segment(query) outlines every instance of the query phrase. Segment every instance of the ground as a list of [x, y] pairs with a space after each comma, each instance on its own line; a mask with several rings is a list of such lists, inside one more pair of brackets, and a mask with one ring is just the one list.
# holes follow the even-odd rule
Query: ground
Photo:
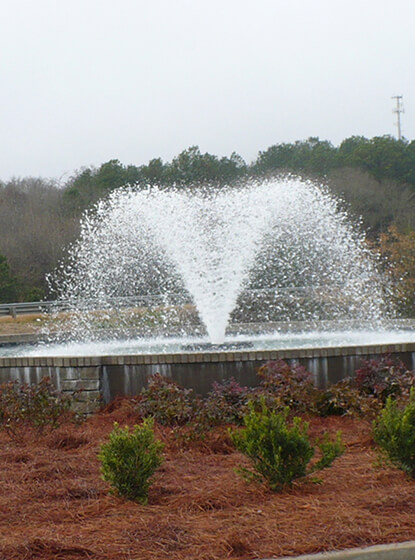
[[16, 319], [14, 319], [10, 316], [4, 316], [0, 317], [0, 335], [26, 334], [39, 332], [40, 329], [45, 320], [45, 315], [26, 314], [28, 315], [18, 315]]
[[362, 420], [335, 417], [310, 419], [312, 436], [327, 430], [334, 433], [341, 428], [347, 449], [331, 468], [321, 472], [321, 483], [302, 482], [280, 494], [274, 494], [261, 485], [248, 484], [235, 473], [234, 468], [244, 462], [244, 458], [232, 448], [225, 428], [218, 429], [203, 443], [184, 444], [169, 428], [156, 426], [157, 436], [166, 443], [164, 464], [157, 474], [150, 492], [148, 505], [140, 505], [110, 494], [108, 484], [101, 479], [97, 454], [100, 444], [105, 441], [115, 421], [132, 426], [139, 421], [129, 400], [123, 399], [78, 426], [67, 423], [48, 435], [25, 432], [22, 442], [13, 441], [4, 433], [0, 433], [0, 560], [98, 559], [116, 560], [208, 560], [268, 558], [415, 539], [415, 482], [397, 469], [377, 465], [377, 455], [371, 436], [370, 424]]

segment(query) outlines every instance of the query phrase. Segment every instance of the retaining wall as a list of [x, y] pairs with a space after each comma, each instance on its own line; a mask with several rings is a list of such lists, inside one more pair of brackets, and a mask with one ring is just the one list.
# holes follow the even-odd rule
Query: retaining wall
[[148, 375], [159, 372], [182, 386], [193, 389], [200, 394], [206, 394], [214, 381], [222, 381], [233, 376], [241, 385], [254, 386], [258, 383], [256, 373], [258, 368], [268, 360], [283, 359], [289, 362], [299, 362], [312, 372], [317, 386], [323, 388], [353, 374], [362, 360], [379, 357], [383, 354], [388, 353], [400, 358], [410, 370], [415, 369], [415, 343], [406, 344], [381, 345], [270, 351], [211, 352], [195, 353], [87, 357], [17, 357], [0, 358], [0, 383], [11, 380], [32, 383], [39, 382], [43, 376], [49, 376], [58, 389], [70, 393], [76, 390], [82, 390], [73, 406], [81, 412], [89, 413], [99, 407], [102, 402], [107, 403], [120, 395], [135, 395], [145, 386]]

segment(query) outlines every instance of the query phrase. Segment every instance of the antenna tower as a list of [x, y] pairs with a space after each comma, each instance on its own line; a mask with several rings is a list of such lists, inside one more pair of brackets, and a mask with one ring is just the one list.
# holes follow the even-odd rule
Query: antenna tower
[[393, 111], [397, 116], [397, 120], [396, 124], [398, 131], [398, 140], [402, 140], [401, 127], [401, 113], [404, 113], [404, 110], [402, 102], [403, 96], [401, 95], [396, 95], [391, 98], [396, 100], [396, 107]]

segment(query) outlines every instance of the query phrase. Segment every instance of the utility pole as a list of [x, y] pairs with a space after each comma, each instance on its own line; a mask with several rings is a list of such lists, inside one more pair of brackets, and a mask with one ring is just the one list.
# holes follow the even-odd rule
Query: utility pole
[[400, 118], [401, 113], [404, 113], [404, 110], [402, 102], [403, 96], [401, 95], [395, 95], [397, 96], [392, 96], [392, 99], [396, 99], [396, 107], [393, 111], [397, 116], [397, 120], [396, 124], [398, 129], [398, 140], [402, 140], [401, 127], [401, 116]]

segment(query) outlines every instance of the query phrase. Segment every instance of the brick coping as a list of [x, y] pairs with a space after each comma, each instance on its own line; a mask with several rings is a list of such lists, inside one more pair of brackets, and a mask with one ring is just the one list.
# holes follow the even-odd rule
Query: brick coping
[[75, 367], [116, 365], [168, 364], [227, 362], [243, 362], [264, 361], [276, 359], [325, 358], [337, 357], [378, 355], [388, 353], [400, 353], [415, 352], [415, 342], [394, 344], [329, 347], [271, 350], [208, 352], [156, 354], [83, 356], [54, 356], [12, 357], [0, 357], [0, 367], [35, 367], [39, 366], [60, 367]]

